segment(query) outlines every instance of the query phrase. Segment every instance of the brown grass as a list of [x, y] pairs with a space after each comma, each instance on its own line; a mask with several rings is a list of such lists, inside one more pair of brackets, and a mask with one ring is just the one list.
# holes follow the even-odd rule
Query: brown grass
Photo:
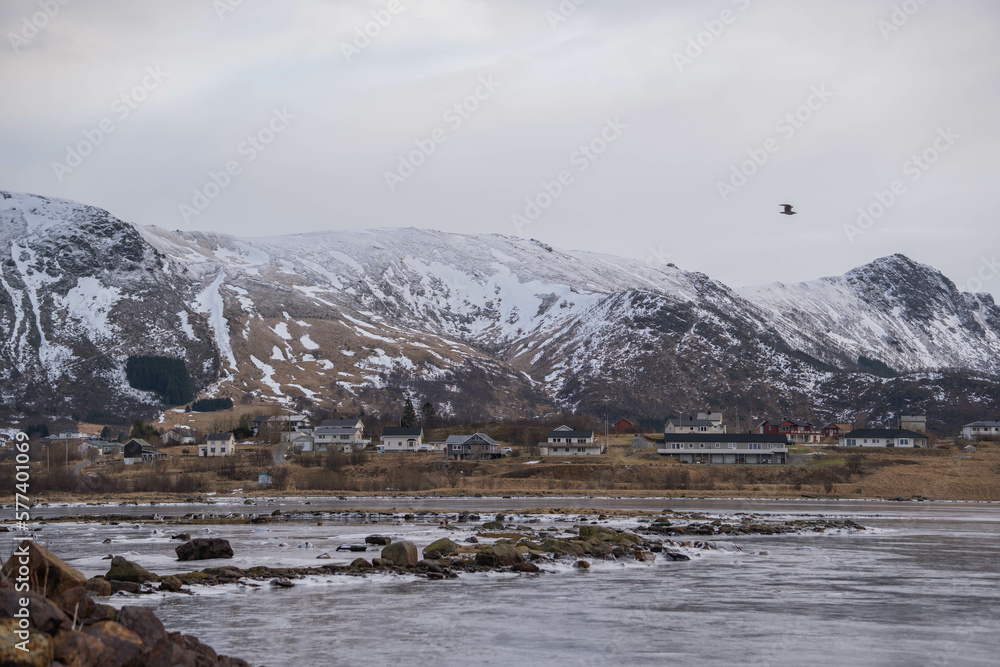
[[[297, 463], [276, 467], [271, 464], [269, 447], [261, 447], [231, 459], [200, 459], [178, 447], [168, 449], [171, 457], [158, 463], [155, 477], [147, 465], [90, 466], [81, 484], [64, 470], [44, 475], [44, 464], [33, 475], [32, 486], [50, 499], [109, 494], [198, 494], [212, 491], [226, 493], [241, 487], [245, 492], [374, 495], [394, 494], [467, 496], [474, 495], [606, 495], [657, 496], [888, 498], [921, 496], [936, 499], [1000, 501], [1000, 445], [984, 443], [972, 457], [962, 456], [958, 448], [923, 450], [865, 450], [859, 468], [847, 459], [860, 453], [828, 450], [830, 460], [803, 465], [771, 466], [722, 466], [681, 464], [648, 452], [635, 453], [624, 447], [614, 448], [607, 456], [534, 459], [540, 463], [526, 466], [527, 457], [481, 462], [443, 462], [437, 454], [367, 454], [363, 456], [321, 455], [294, 458]], [[256, 479], [259, 472], [281, 472], [279, 488], [257, 489]], [[11, 474], [8, 463], [0, 464], [0, 475]]]

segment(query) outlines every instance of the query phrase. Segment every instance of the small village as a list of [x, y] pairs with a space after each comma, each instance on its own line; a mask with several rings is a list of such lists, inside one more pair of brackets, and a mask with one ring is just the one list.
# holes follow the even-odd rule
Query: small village
[[[673, 466], [714, 466], [731, 470], [710, 475], [716, 486], [747, 477], [746, 469], [785, 468], [801, 471], [776, 474], [773, 479], [815, 480], [831, 493], [843, 476], [832, 475], [838, 466], [856, 472], [878, 452], [926, 451], [970, 459], [981, 447], [1000, 442], [1000, 420], [983, 420], [965, 424], [957, 434], [945, 436], [929, 432], [925, 415], [903, 415], [890, 426], [857, 428], [847, 423], [816, 423], [794, 419], [762, 420], [752, 430], [728, 425], [722, 412], [706, 411], [684, 417], [671, 417], [654, 433], [644, 432], [635, 419], [606, 420], [603, 429], [584, 427], [590, 419], [567, 415], [568, 425], [517, 427], [507, 424], [439, 425], [427, 404], [420, 419], [408, 400], [399, 425], [385, 426], [370, 418], [317, 418], [306, 414], [242, 412], [234, 427], [203, 432], [181, 423], [163, 429], [140, 421], [114, 439], [107, 426], [100, 435], [73, 428], [32, 438], [33, 458], [40, 471], [63, 479], [53, 490], [85, 492], [114, 491], [206, 492], [206, 474], [241, 483], [243, 490], [416, 491], [457, 487], [455, 469], [466, 484], [480, 475], [490, 478], [487, 487], [504, 488], [514, 479], [546, 478], [542, 487], [584, 491], [602, 487], [695, 489], [701, 484]], [[590, 470], [567, 481], [565, 472], [552, 472], [552, 463], [594, 462]], [[634, 481], [619, 466], [631, 462], [659, 472]], [[233, 407], [212, 414], [212, 425], [223, 424]], [[197, 422], [198, 413], [183, 412], [179, 421]], [[462, 466], [469, 464], [487, 465], [470, 475]], [[522, 472], [492, 467], [491, 463], [519, 466]], [[802, 481], [784, 485], [795, 491]]]

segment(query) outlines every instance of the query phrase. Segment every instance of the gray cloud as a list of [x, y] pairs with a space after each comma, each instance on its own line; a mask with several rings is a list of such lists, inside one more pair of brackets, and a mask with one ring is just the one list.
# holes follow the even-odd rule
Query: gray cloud
[[[68, 1], [29, 39], [22, 31], [40, 9], [39, 0], [11, 0], [0, 8], [0, 187], [82, 200], [139, 223], [253, 235], [374, 226], [419, 226], [457, 232], [523, 234], [557, 245], [639, 257], [664, 257], [734, 285], [803, 280], [840, 272], [880, 255], [901, 252], [940, 268], [963, 287], [1000, 248], [994, 212], [998, 203], [997, 131], [1000, 12], [995, 3], [982, 1], [850, 0], [839, 2], [590, 0], [552, 26], [560, 1], [399, 0], [401, 10], [386, 21], [388, 0], [272, 3], [244, 0], [220, 19], [212, 0], [179, 0], [166, 4], [102, 0]], [[241, 168], [204, 211], [185, 221], [180, 211], [232, 160]], [[60, 181], [52, 168], [107, 119], [115, 129]], [[565, 170], [573, 179], [532, 224], [517, 227], [512, 221]], [[582, 171], [573, 158], [615, 117], [629, 127]], [[778, 150], [723, 202], [718, 187], [771, 140]], [[914, 180], [904, 164], [933, 146], [940, 129], [961, 136]], [[276, 109], [287, 109], [295, 118], [251, 159], [240, 147], [265, 130]], [[430, 140], [435, 150], [393, 192], [385, 174]], [[849, 227], [899, 180], [905, 189], [861, 235]], [[493, 77], [501, 86], [469, 111], [446, 113], [475, 93], [481, 77]], [[833, 95], [796, 126], [780, 120], [798, 111], [820, 85]], [[129, 97], [157, 65], [170, 75], [138, 101]], [[904, 24], [884, 36], [895, 6], [920, 7]], [[355, 35], [381, 11], [384, 24], [367, 45]], [[798, 217], [777, 216], [777, 203], [796, 203]], [[981, 287], [1000, 296], [1000, 274]]]

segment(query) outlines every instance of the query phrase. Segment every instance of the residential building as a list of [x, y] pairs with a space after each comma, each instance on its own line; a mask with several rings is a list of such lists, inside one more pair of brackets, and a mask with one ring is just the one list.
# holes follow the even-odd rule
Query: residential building
[[226, 433], [214, 433], [209, 435], [205, 444], [198, 445], [198, 457], [225, 457], [235, 455], [235, 439], [232, 433], [228, 432]]
[[759, 425], [759, 433], [766, 435], [781, 435], [786, 436], [793, 442], [797, 444], [819, 444], [824, 437], [832, 437], [825, 435], [824, 429], [807, 422], [787, 419], [779, 422], [773, 422], [766, 420]]
[[787, 436], [772, 434], [693, 434], [665, 434], [664, 440], [657, 440], [657, 454], [677, 459], [683, 463], [736, 464], [785, 464], [787, 460], [787, 447], [790, 443]]
[[616, 422], [613, 427], [615, 434], [630, 434], [638, 432], [634, 423], [629, 420], [623, 418]]
[[693, 417], [686, 418], [682, 417], [669, 419], [664, 428], [664, 434], [687, 433], [726, 433], [726, 427], [723, 422], [723, 417], [721, 413], [698, 413], [697, 418]]
[[839, 446], [844, 447], [913, 448], [927, 448], [928, 442], [926, 435], [909, 430], [899, 429], [856, 429], [839, 436]]
[[405, 427], [387, 427], [383, 429], [381, 440], [382, 451], [387, 452], [410, 452], [429, 451], [423, 442], [424, 430], [420, 427], [407, 428]]
[[962, 431], [962, 437], [968, 440], [976, 440], [986, 438], [996, 438], [1000, 439], [1000, 421], [977, 421], [963, 426]]
[[345, 452], [349, 452], [362, 449], [371, 442], [363, 438], [364, 430], [364, 425], [361, 419], [344, 419], [324, 420], [321, 426], [315, 429], [312, 433], [317, 451], [332, 449], [340, 449]]
[[501, 458], [500, 444], [487, 435], [480, 433], [476, 433], [469, 435], [455, 435], [449, 436], [446, 442], [448, 460], [476, 460]]
[[165, 458], [165, 454], [156, 450], [146, 441], [142, 439], [134, 438], [124, 444], [122, 448], [123, 456], [125, 465], [131, 465], [141, 463], [147, 463], [159, 458]]
[[195, 444], [195, 440], [194, 436], [183, 430], [175, 428], [165, 432], [160, 436], [161, 440], [164, 444], [177, 445]]
[[830, 423], [822, 428], [823, 438], [826, 439], [838, 439], [841, 433], [845, 433], [851, 430], [852, 426], [849, 424], [844, 424]]
[[595, 443], [594, 431], [577, 431], [564, 425], [548, 433], [546, 442], [540, 444], [541, 456], [601, 455], [605, 451], [602, 443]]
[[279, 431], [283, 434], [282, 441], [290, 441], [293, 437], [283, 435], [289, 433], [306, 433], [310, 432], [312, 427], [309, 418], [304, 415], [275, 415], [273, 416], [259, 416], [253, 419], [251, 423], [251, 427], [255, 435], [258, 435], [260, 430], [265, 427]]

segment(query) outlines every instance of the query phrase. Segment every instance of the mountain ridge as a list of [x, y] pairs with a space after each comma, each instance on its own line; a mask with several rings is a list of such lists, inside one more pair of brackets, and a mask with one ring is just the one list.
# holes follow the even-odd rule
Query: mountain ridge
[[[899, 409], [941, 411], [940, 423], [951, 423], [981, 409], [996, 411], [1000, 356], [1000, 311], [990, 296], [962, 293], [941, 272], [899, 254], [877, 259], [843, 274], [799, 283], [730, 288], [704, 274], [597, 253], [561, 250], [533, 240], [497, 234], [459, 235], [409, 227], [242, 238], [213, 232], [182, 231], [122, 222], [102, 209], [55, 198], [5, 193], [0, 198], [0, 251], [3, 261], [0, 321], [9, 336], [0, 351], [0, 367], [26, 389], [23, 401], [10, 389], [0, 399], [10, 413], [132, 413], [157, 408], [157, 397], [127, 388], [121, 368], [129, 354], [156, 353], [184, 358], [199, 386], [211, 393], [298, 409], [313, 407], [392, 414], [404, 394], [433, 401], [455, 416], [511, 418], [570, 410], [656, 417], [712, 405], [753, 417], [786, 411], [836, 420], [885, 420]], [[43, 396], [46, 381], [58, 387], [64, 399]], [[867, 362], [888, 367], [883, 378]], [[72, 389], [83, 380], [95, 391]]]

